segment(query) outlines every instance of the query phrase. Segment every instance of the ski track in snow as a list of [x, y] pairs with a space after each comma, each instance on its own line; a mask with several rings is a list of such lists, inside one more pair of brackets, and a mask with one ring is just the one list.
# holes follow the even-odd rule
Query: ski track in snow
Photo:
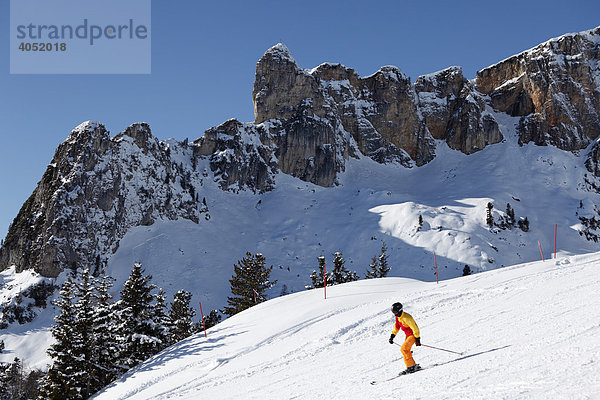
[[[435, 283], [399, 278], [360, 281], [328, 288], [326, 301], [321, 290], [306, 291], [270, 300], [232, 317], [209, 330], [207, 340], [201, 333], [175, 345], [139, 366], [94, 399], [196, 399], [202, 397], [225, 399], [243, 398], [248, 399], [487, 399], [558, 398], [591, 399], [600, 397], [599, 372], [600, 338], [600, 252], [520, 265]], [[423, 347], [413, 347], [414, 358], [425, 370], [382, 383], [405, 368], [399, 348], [386, 343], [394, 323], [389, 306], [399, 299], [420, 325], [422, 343], [465, 353], [458, 355]]]

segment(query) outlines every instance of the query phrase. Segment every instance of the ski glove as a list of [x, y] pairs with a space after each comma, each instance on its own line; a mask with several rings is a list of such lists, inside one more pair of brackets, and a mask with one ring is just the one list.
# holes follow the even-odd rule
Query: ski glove
[[390, 344], [394, 344], [394, 339], [396, 335], [395, 334], [391, 334], [390, 339], [389, 337], [389, 342]]
[[415, 337], [416, 346], [421, 346], [421, 344], [420, 337], [416, 338]]

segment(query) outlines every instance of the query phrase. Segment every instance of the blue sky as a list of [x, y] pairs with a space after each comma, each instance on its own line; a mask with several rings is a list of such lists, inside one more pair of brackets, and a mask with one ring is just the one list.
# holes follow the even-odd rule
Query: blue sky
[[5, 236], [8, 226], [39, 181], [56, 148], [80, 122], [91, 119], [102, 121], [114, 136], [133, 122], [147, 121], [158, 138], [194, 139], [203, 135], [205, 130], [232, 117], [245, 121], [253, 121], [251, 95], [256, 62], [266, 49], [279, 42], [286, 44], [301, 67], [311, 68], [325, 61], [339, 62], [356, 69], [361, 76], [371, 74], [383, 65], [396, 65], [414, 81], [419, 75], [436, 71], [452, 65], [461, 65], [467, 78], [474, 78], [476, 71], [561, 34], [586, 30], [600, 25], [600, 2], [591, 0], [553, 1], [387, 1], [375, 2], [353, 1], [244, 1], [208, 2], [193, 0], [164, 1], [152, 0], [152, 74], [146, 75], [9, 75], [9, 1], [1, 1], [0, 26], [5, 27], [0, 44], [0, 181], [0, 239]]

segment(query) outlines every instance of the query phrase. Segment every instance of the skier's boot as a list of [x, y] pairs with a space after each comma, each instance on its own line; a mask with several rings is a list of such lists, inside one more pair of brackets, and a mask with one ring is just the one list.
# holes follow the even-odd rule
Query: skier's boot
[[407, 369], [401, 372], [400, 375], [404, 375], [413, 373], [421, 369], [421, 367], [417, 364], [416, 364], [412, 366], [407, 368]]

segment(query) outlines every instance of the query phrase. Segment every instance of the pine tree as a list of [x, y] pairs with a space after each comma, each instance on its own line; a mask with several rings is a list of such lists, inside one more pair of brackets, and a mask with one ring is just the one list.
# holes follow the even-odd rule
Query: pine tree
[[490, 228], [494, 226], [493, 210], [493, 206], [491, 202], [488, 202], [487, 206], [486, 217], [486, 223]]
[[14, 361], [10, 364], [8, 364], [3, 372], [2, 386], [4, 390], [1, 399], [23, 399], [25, 392], [24, 382], [25, 380], [22, 361], [19, 358], [15, 357]]
[[76, 335], [76, 315], [74, 307], [74, 284], [69, 276], [63, 285], [59, 293], [59, 297], [55, 304], [59, 309], [59, 313], [55, 318], [56, 324], [51, 327], [51, 332], [55, 342], [52, 344], [47, 352], [53, 360], [53, 365], [49, 368], [48, 373], [44, 379], [41, 386], [41, 397], [50, 400], [67, 400], [80, 398], [74, 382], [76, 372], [75, 367], [77, 359], [76, 350], [81, 339]]
[[463, 276], [467, 276], [471, 274], [472, 272], [469, 266], [468, 265], [465, 265], [464, 269], [463, 267]]
[[92, 330], [95, 342], [93, 357], [95, 380], [95, 390], [99, 390], [113, 381], [119, 374], [119, 369], [116, 365], [117, 361], [117, 351], [119, 347], [117, 340], [115, 328], [115, 307], [109, 292], [113, 284], [112, 278], [103, 273], [103, 277], [96, 282], [96, 303], [93, 314], [94, 321]]
[[121, 292], [121, 298], [116, 304], [116, 324], [119, 346], [119, 364], [124, 371], [133, 367], [156, 353], [156, 349], [160, 346], [160, 340], [154, 336], [152, 317], [154, 309], [152, 303], [154, 299], [152, 292], [156, 287], [150, 283], [152, 278], [149, 274], [145, 276], [141, 264], [136, 263]]
[[416, 230], [420, 230], [423, 226], [423, 218], [421, 214], [419, 214], [418, 221], [418, 229]]
[[219, 315], [219, 311], [215, 309], [215, 310], [210, 311], [210, 312], [204, 319], [204, 326], [208, 329], [214, 326], [220, 322], [223, 316]]
[[77, 391], [80, 398], [86, 399], [101, 388], [100, 384], [95, 380], [99, 378], [93, 357], [97, 347], [104, 345], [95, 341], [93, 330], [95, 324], [94, 305], [93, 306], [95, 286], [88, 267], [81, 274], [78, 280], [73, 284], [75, 302], [73, 306], [75, 316], [74, 335], [78, 340], [73, 341], [71, 350], [75, 359], [74, 367], [75, 371], [73, 378], [72, 384]]
[[184, 290], [180, 290], [174, 295], [174, 299], [169, 314], [171, 326], [171, 332], [174, 342], [178, 342], [192, 335], [193, 333], [193, 324], [192, 319], [196, 313], [194, 309], [190, 305], [192, 294]]
[[[334, 256], [333, 264], [334, 264], [333, 270], [331, 274], [331, 283], [332, 285], [355, 281], [359, 279], [355, 272], [348, 271], [345, 267], [345, 260], [343, 259], [342, 252], [336, 252]], [[329, 284], [329, 278], [328, 281]]]
[[265, 268], [266, 259], [262, 254], [253, 255], [248, 251], [245, 257], [236, 264], [234, 264], [234, 274], [230, 280], [232, 296], [228, 297], [227, 303], [230, 305], [224, 308], [224, 313], [231, 316], [240, 312], [252, 306], [266, 298], [266, 290], [272, 287], [277, 282], [268, 280], [273, 267]]
[[386, 277], [390, 270], [388, 263], [389, 256], [387, 253], [387, 248], [386, 244], [382, 240], [381, 254], [373, 256], [371, 262], [367, 271], [366, 278], [368, 279]]
[[507, 203], [506, 208], [506, 222], [509, 228], [513, 227], [515, 224], [515, 215], [514, 210], [511, 206], [510, 203]]
[[374, 255], [372, 258], [371, 262], [368, 267], [366, 275], [366, 279], [371, 279], [380, 277], [379, 276], [379, 263], [378, 256]]
[[527, 217], [526, 217], [519, 219], [518, 224], [519, 228], [524, 232], [528, 232], [529, 230], [529, 222]]
[[160, 351], [168, 347], [174, 343], [172, 332], [172, 324], [171, 319], [167, 311], [166, 298], [163, 290], [161, 288], [155, 297], [156, 301], [153, 310], [154, 336], [161, 341], [158, 350]]
[[381, 252], [379, 256], [379, 260], [378, 277], [386, 277], [390, 270], [388, 259], [389, 259], [389, 255], [387, 253], [387, 248], [386, 244], [382, 240], [382, 243]]
[[[314, 269], [310, 276], [311, 281], [313, 286], [306, 286], [307, 289], [319, 288], [323, 287], [325, 282], [324, 277], [325, 263], [326, 261], [324, 256], [320, 256], [318, 259], [318, 271]], [[331, 273], [329, 273], [327, 279], [327, 286], [331, 286], [330, 279]]]
[[9, 400], [12, 398], [11, 391], [11, 383], [8, 377], [8, 371], [11, 364], [4, 363], [0, 363], [0, 400]]
[[54, 363], [43, 382], [41, 391], [44, 398], [86, 399], [110, 382], [106, 378], [114, 378], [107, 371], [100, 366], [99, 353], [110, 344], [110, 335], [99, 336], [98, 331], [98, 325], [105, 323], [98, 314], [98, 295], [96, 294], [98, 281], [94, 279], [88, 268], [83, 271], [78, 279], [74, 282], [70, 276], [63, 286], [57, 306], [62, 310], [55, 320], [58, 324], [52, 327], [52, 332], [56, 342], [50, 349], [49, 354], [54, 358]]
[[286, 284], [285, 283], [282, 287], [280, 294], [280, 298], [281, 296], [285, 296], [289, 294], [289, 292], [288, 288]]

